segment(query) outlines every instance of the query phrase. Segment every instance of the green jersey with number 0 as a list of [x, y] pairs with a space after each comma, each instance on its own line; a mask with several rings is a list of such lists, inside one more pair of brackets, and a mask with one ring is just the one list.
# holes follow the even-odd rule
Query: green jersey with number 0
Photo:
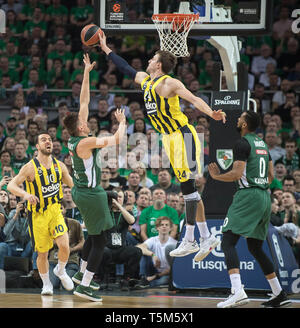
[[269, 187], [268, 175], [269, 155], [269, 151], [267, 146], [263, 140], [253, 133], [249, 133], [242, 137], [247, 140], [250, 145], [251, 149], [250, 154], [246, 162], [246, 166], [241, 179], [238, 181], [239, 189], [241, 189], [253, 187], [257, 187], [263, 189], [268, 189]]

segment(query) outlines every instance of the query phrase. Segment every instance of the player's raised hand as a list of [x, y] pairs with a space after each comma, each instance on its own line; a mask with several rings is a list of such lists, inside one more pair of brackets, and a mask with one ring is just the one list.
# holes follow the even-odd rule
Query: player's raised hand
[[115, 116], [118, 122], [121, 123], [126, 123], [126, 118], [124, 112], [126, 111], [123, 109], [117, 109], [115, 113]]
[[96, 64], [95, 60], [92, 64], [90, 61], [90, 59], [88, 53], [85, 53], [83, 56], [83, 61], [85, 65], [85, 70], [87, 70], [89, 72], [93, 69]]
[[110, 51], [111, 53], [111, 51], [110, 47], [109, 49], [106, 43], [106, 36], [104, 32], [102, 31], [98, 33], [99, 41], [99, 45], [103, 52], [105, 52], [107, 55]]
[[221, 110], [216, 110], [218, 111], [213, 110], [212, 113], [212, 118], [215, 120], [222, 120], [224, 124], [226, 121], [226, 113]]

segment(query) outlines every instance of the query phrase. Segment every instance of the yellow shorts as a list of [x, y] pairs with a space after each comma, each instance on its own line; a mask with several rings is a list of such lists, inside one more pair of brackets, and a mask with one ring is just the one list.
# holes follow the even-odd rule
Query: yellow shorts
[[162, 140], [163, 145], [167, 155], [173, 168], [175, 174], [180, 182], [184, 182], [192, 178], [196, 174], [201, 174], [201, 163], [200, 159], [201, 151], [201, 144], [196, 131], [192, 125], [188, 124], [176, 132], [168, 135], [163, 135]]
[[28, 218], [29, 230], [33, 248], [34, 250], [42, 253], [46, 252], [53, 247], [53, 240], [58, 237], [62, 235], [68, 231], [64, 218], [61, 211], [61, 205], [58, 203], [54, 203], [56, 204], [49, 205], [46, 210], [42, 213], [36, 212], [29, 212]]

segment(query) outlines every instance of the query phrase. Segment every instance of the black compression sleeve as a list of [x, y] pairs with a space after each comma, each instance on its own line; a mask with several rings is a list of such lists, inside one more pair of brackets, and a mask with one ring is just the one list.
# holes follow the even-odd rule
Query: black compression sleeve
[[134, 80], [137, 73], [137, 72], [134, 68], [129, 65], [126, 60], [119, 56], [115, 53], [114, 52], [110, 52], [108, 56], [108, 58], [112, 60], [112, 61], [117, 67], [121, 72], [129, 76]]
[[246, 161], [250, 155], [251, 147], [247, 140], [244, 138], [240, 138], [242, 139], [238, 140], [233, 149], [233, 153], [234, 161]]

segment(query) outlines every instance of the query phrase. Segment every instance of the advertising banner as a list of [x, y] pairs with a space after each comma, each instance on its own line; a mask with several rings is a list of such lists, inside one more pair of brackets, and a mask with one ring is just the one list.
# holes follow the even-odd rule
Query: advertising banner
[[[230, 288], [230, 280], [227, 271], [224, 255], [221, 249], [221, 244], [216, 249], [211, 252], [205, 259], [199, 262], [193, 261], [194, 254], [184, 257], [174, 259], [172, 270], [173, 270], [173, 283], [175, 287], [182, 289]], [[279, 274], [281, 274], [280, 280], [283, 288], [287, 291], [299, 292], [300, 280], [298, 277], [300, 274], [297, 264], [293, 259], [293, 254], [290, 245], [285, 243], [285, 237], [283, 240], [274, 227], [270, 225], [268, 239], [263, 245], [264, 252], [273, 260], [276, 269], [279, 262]], [[237, 250], [240, 261], [240, 269], [242, 284], [244, 284], [246, 289], [270, 291], [270, 287], [259, 265], [248, 250], [245, 238], [241, 237], [237, 245]], [[207, 223], [210, 231], [221, 241], [222, 236], [221, 229], [224, 220], [210, 219]], [[195, 227], [195, 237], [199, 240], [199, 232]], [[270, 250], [270, 237], [272, 240], [272, 245]], [[181, 235], [184, 236], [184, 228]]]

